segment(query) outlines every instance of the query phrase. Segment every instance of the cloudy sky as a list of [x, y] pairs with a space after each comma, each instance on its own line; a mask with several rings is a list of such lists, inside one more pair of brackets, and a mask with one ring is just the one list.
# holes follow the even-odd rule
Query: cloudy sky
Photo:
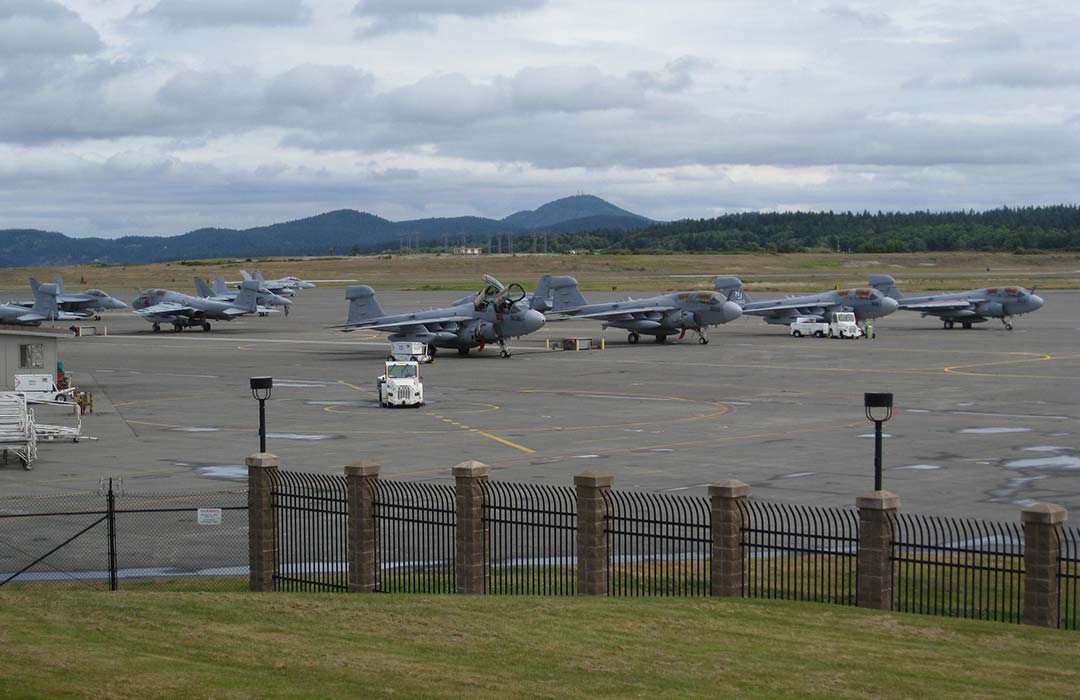
[[654, 218], [673, 219], [748, 210], [951, 209], [1080, 201], [1080, 5], [1062, 2], [731, 0], [359, 0], [1, 0], [0, 22], [0, 228], [34, 227], [76, 235], [173, 234], [208, 225], [247, 227], [349, 207], [396, 219], [465, 214], [498, 217], [581, 191]]

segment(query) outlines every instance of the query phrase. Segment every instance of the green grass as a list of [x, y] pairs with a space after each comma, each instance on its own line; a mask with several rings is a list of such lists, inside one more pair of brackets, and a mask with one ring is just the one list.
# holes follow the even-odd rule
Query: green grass
[[992, 695], [1073, 697], [1080, 684], [1080, 635], [1036, 628], [773, 601], [697, 599], [617, 599], [379, 595], [16, 592], [0, 594], [0, 697], [361, 697], [392, 695], [401, 697], [704, 696], [724, 695], [842, 697], [988, 696]]

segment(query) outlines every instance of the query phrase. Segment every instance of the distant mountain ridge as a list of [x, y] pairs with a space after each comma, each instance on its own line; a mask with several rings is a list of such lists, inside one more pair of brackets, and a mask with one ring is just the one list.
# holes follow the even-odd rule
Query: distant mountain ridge
[[302, 219], [241, 230], [217, 228], [205, 228], [174, 236], [127, 236], [115, 239], [95, 238], [72, 238], [59, 233], [28, 229], [0, 230], [0, 267], [84, 264], [93, 262], [134, 264], [205, 258], [340, 254], [355, 252], [372, 252], [395, 246], [404, 236], [419, 241], [449, 241], [457, 244], [463, 237], [472, 244], [486, 244], [489, 237], [540, 232], [573, 233], [600, 229], [631, 230], [647, 227], [657, 222], [618, 207], [592, 195], [578, 195], [550, 202], [532, 211], [519, 211], [501, 220], [467, 216], [394, 222], [369, 213], [352, 210], [337, 210]]

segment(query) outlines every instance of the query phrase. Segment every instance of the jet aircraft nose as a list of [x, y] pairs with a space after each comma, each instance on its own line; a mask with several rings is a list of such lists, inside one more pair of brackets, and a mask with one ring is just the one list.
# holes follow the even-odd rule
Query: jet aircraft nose
[[890, 297], [882, 297], [881, 303], [882, 315], [888, 315], [894, 312], [898, 309], [899, 305], [898, 301]]
[[1040, 309], [1045, 303], [1044, 299], [1037, 295], [1033, 294], [1029, 294], [1027, 297], [1027, 303], [1030, 311], [1034, 311]]
[[742, 307], [736, 303], [731, 301], [727, 301], [722, 306], [722, 314], [725, 323], [732, 321], [740, 317], [743, 312]]
[[113, 299], [111, 304], [111, 308], [116, 309], [121, 309], [128, 308], [128, 304], [118, 299]]
[[527, 309], [523, 315], [523, 322], [526, 334], [532, 333], [538, 330], [544, 326], [546, 322], [545, 316], [541, 312], [531, 309]]

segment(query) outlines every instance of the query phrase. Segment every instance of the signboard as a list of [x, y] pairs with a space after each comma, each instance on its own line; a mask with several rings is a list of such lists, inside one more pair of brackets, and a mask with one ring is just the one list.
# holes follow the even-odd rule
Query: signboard
[[222, 522], [222, 509], [218, 508], [199, 508], [197, 511], [197, 521], [199, 525], [220, 525]]

